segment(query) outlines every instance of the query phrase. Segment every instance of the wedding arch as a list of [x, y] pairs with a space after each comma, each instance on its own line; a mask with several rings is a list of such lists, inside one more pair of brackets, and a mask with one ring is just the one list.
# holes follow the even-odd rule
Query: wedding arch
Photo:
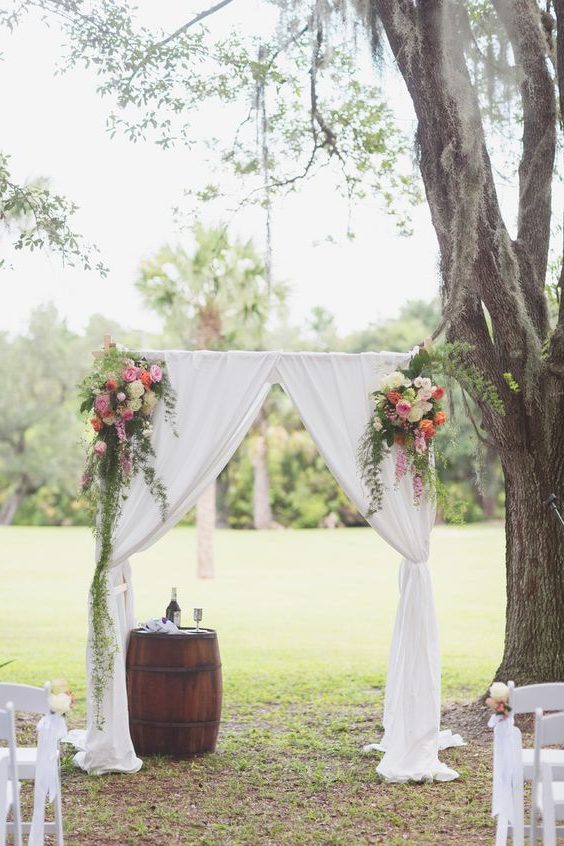
[[228, 463], [254, 421], [272, 385], [278, 383], [289, 396], [332, 474], [374, 530], [402, 557], [399, 576], [399, 600], [390, 653], [385, 696], [384, 735], [379, 746], [385, 753], [376, 770], [387, 780], [453, 780], [458, 774], [439, 761], [439, 750], [462, 742], [458, 736], [440, 730], [440, 658], [438, 632], [428, 560], [434, 507], [428, 500], [415, 507], [409, 478], [396, 485], [393, 459], [389, 455], [382, 464], [384, 495], [381, 509], [371, 515], [357, 460], [358, 443], [371, 415], [370, 395], [388, 372], [407, 366], [410, 353], [290, 353], [278, 352], [144, 351], [144, 357], [164, 360], [169, 379], [176, 392], [176, 434], [164, 421], [164, 408], [156, 407], [152, 440], [155, 453], [155, 471], [166, 487], [169, 506], [165, 521], [141, 476], [134, 478], [114, 532], [108, 578], [108, 609], [117, 638], [116, 652], [101, 706], [103, 723], [95, 719], [92, 684], [92, 618], [90, 624], [87, 660], [88, 682], [88, 715], [85, 748], [75, 755], [76, 764], [90, 773], [135, 772], [143, 765], [133, 747], [129, 730], [125, 662], [129, 633], [136, 625], [130, 557], [147, 548], [174, 526]]

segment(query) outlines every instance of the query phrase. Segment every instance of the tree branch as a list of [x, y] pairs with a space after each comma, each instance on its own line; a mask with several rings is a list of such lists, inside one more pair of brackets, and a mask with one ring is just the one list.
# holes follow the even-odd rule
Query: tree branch
[[520, 88], [523, 113], [522, 153], [519, 168], [519, 200], [517, 240], [515, 244], [527, 306], [540, 337], [544, 339], [550, 327], [544, 293], [550, 238], [552, 181], [556, 146], [556, 106], [553, 83], [547, 64], [547, 41], [542, 29], [540, 12], [536, 0], [492, 0], [509, 37], [522, 78]]
[[201, 12], [177, 29], [161, 40], [151, 45], [147, 50], [144, 57], [137, 64], [133, 69], [127, 83], [128, 87], [140, 70], [148, 63], [152, 56], [165, 46], [208, 17], [214, 14], [234, 1], [232, 0], [221, 0], [211, 7]]

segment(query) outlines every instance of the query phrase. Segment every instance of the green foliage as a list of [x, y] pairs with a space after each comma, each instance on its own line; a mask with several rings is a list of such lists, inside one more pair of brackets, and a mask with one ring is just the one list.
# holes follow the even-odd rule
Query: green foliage
[[455, 379], [462, 389], [472, 397], [479, 400], [501, 416], [505, 416], [506, 409], [497, 389], [478, 367], [468, 364], [467, 358], [473, 351], [472, 345], [459, 342], [454, 343], [443, 343], [432, 348], [429, 363], [429, 367], [435, 372]]
[[0, 501], [8, 512], [12, 500], [18, 502], [34, 495], [46, 485], [61, 492], [63, 496], [71, 496], [80, 474], [80, 455], [79, 451], [80, 427], [73, 409], [72, 386], [81, 375], [80, 356], [80, 339], [70, 332], [53, 307], [49, 306], [34, 309], [26, 333], [11, 339], [5, 334], [0, 335], [0, 356], [3, 367], [3, 390], [0, 395]]
[[[201, 185], [190, 186], [196, 204], [235, 196], [243, 204], [251, 203], [269, 209], [273, 198], [326, 171], [349, 204], [370, 196], [395, 218], [400, 232], [409, 232], [409, 208], [422, 198], [410, 161], [410, 139], [398, 126], [384, 93], [358, 66], [370, 68], [370, 48], [356, 27], [344, 27], [339, 5], [292, 4], [272, 15], [273, 7], [265, 8], [273, 27], [261, 37], [243, 34], [240, 27], [234, 27], [225, 35], [216, 36], [203, 15], [190, 16], [172, 33], [142, 25], [137, 8], [125, 0], [114, 0], [90, 6], [87, 14], [75, 3], [52, 4], [46, 0], [14, 0], [0, 16], [0, 23], [13, 28], [30, 9], [41, 8], [64, 29], [66, 45], [65, 70], [78, 66], [93, 68], [100, 78], [99, 93], [114, 103], [107, 125], [111, 134], [122, 133], [133, 142], [150, 139], [165, 149], [175, 144], [200, 145], [209, 153], [209, 165]], [[227, 141], [198, 137], [198, 116], [209, 107], [220, 108], [233, 129]], [[218, 173], [215, 184], [209, 178], [210, 169]]]
[[[107, 269], [101, 261], [96, 258], [97, 251], [96, 247], [86, 244], [82, 236], [73, 231], [72, 219], [78, 208], [64, 197], [51, 191], [45, 179], [25, 184], [16, 183], [11, 175], [9, 165], [9, 156], [0, 152], [0, 221], [14, 236], [13, 245], [16, 250], [28, 250], [49, 249], [58, 253], [65, 264], [72, 267], [78, 263], [86, 270], [94, 269], [104, 277], [107, 273]], [[5, 264], [3, 258], [0, 262], [0, 268]]]
[[160, 249], [156, 255], [142, 263], [137, 286], [146, 304], [164, 319], [165, 338], [170, 343], [186, 348], [224, 349], [261, 346], [265, 326], [274, 305], [282, 306], [286, 293], [284, 285], [277, 285], [270, 289], [264, 264], [251, 241], [230, 240], [224, 227], [208, 228], [197, 223], [193, 228], [193, 249], [166, 246]]
[[510, 372], [503, 373], [503, 377], [509, 388], [512, 392], [517, 393], [521, 390], [519, 385]]

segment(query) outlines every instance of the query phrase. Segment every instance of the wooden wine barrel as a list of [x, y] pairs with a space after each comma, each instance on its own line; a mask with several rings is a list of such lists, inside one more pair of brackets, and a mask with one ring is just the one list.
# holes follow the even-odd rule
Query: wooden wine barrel
[[206, 629], [185, 629], [182, 634], [147, 633], [137, 629], [131, 632], [126, 662], [130, 733], [136, 752], [140, 755], [163, 755], [186, 758], [215, 749], [220, 722], [222, 698], [222, 680], [220, 655], [216, 631]]

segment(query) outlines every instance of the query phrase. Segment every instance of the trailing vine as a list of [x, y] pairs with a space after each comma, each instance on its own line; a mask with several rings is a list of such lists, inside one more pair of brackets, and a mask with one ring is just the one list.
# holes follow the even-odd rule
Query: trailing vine
[[159, 508], [163, 521], [166, 516], [168, 505], [166, 488], [155, 472], [153, 462], [155, 455], [151, 441], [152, 427], [151, 418], [159, 402], [164, 402], [166, 420], [173, 423], [175, 410], [175, 394], [170, 384], [164, 363], [160, 361], [151, 361], [137, 353], [111, 348], [98, 359], [92, 371], [80, 385], [81, 413], [87, 415], [93, 436], [89, 445], [81, 489], [90, 506], [96, 543], [96, 566], [90, 589], [90, 602], [92, 625], [91, 647], [92, 659], [90, 680], [95, 709], [95, 722], [100, 730], [103, 726], [102, 703], [108, 681], [112, 676], [117, 639], [108, 606], [108, 572], [112, 559], [114, 535], [131, 480], [140, 473]]

